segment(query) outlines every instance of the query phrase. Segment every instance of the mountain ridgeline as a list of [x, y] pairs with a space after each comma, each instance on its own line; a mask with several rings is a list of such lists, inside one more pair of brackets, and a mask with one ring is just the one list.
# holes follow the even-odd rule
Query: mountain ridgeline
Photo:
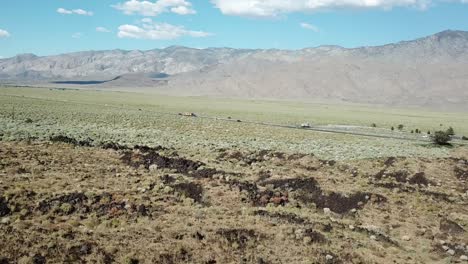
[[264, 50], [219, 48], [197, 49], [176, 46], [146, 51], [125, 51], [121, 50], [80, 52], [53, 56], [39, 57], [32, 54], [23, 54], [12, 58], [0, 59], [0, 83], [60, 86], [89, 86], [95, 88], [106, 88], [132, 90], [143, 89], [161, 93], [177, 95], [198, 95], [244, 98], [320, 100], [328, 100], [390, 105], [395, 106], [417, 106], [468, 111], [468, 32], [460, 31], [445, 31], [424, 38], [381, 46], [353, 48], [349, 49], [337, 46], [323, 46], [293, 51], [272, 49]]

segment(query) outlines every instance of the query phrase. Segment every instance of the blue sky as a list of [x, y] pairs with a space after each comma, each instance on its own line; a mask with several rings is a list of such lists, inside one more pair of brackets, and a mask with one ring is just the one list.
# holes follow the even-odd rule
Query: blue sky
[[38, 55], [47, 55], [86, 50], [131, 49], [145, 50], [176, 45], [183, 45], [197, 48], [216, 47], [297, 49], [322, 45], [338, 45], [349, 47], [383, 44], [426, 36], [447, 29], [468, 30], [468, 0], [290, 0], [85, 0], [4, 0], [0, 5], [0, 57], [8, 57], [23, 53], [34, 53]]

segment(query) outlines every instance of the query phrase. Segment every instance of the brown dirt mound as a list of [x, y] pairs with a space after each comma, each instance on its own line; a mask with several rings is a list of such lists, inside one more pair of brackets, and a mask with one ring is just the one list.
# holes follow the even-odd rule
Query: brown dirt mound
[[426, 186], [433, 183], [426, 178], [424, 172], [420, 172], [415, 174], [407, 181], [411, 184], [419, 185], [423, 185]]
[[409, 173], [406, 171], [402, 171], [402, 170], [394, 172], [386, 172], [386, 170], [384, 169], [375, 174], [374, 177], [376, 180], [380, 180], [385, 176], [389, 178], [393, 178], [398, 182], [403, 182], [401, 183], [407, 182]]
[[222, 149], [219, 154], [217, 158], [219, 160], [233, 160], [242, 161], [246, 165], [251, 165], [254, 163], [258, 163], [266, 161], [269, 157], [270, 158], [286, 159], [286, 154], [279, 152], [275, 152], [268, 150], [263, 150], [252, 152], [229, 151]]
[[312, 223], [307, 220], [296, 215], [291, 213], [282, 213], [276, 212], [272, 213], [264, 210], [257, 210], [259, 211], [255, 211], [255, 215], [263, 216], [266, 217], [275, 218], [288, 223], [300, 225], [311, 225]]
[[441, 219], [439, 227], [440, 231], [453, 235], [457, 235], [465, 233], [465, 231], [460, 225], [453, 221], [443, 218], [445, 219]]
[[[184, 248], [179, 248], [176, 252], [168, 253], [163, 253], [159, 255], [159, 258], [158, 263], [165, 264], [170, 264], [187, 263], [191, 263], [192, 257], [192, 253], [191, 253]], [[138, 263], [140, 262], [135, 262]]]
[[136, 168], [143, 166], [148, 170], [151, 165], [155, 165], [160, 168], [175, 169], [178, 173], [182, 173], [186, 174], [192, 171], [196, 171], [200, 166], [204, 165], [203, 163], [182, 158], [174, 158], [162, 156], [157, 151], [151, 150], [140, 154], [130, 151], [125, 152], [121, 159], [125, 164], [132, 166]]
[[174, 190], [188, 198], [192, 198], [195, 202], [202, 203], [203, 197], [203, 188], [201, 184], [188, 182], [189, 183], [179, 183], [171, 186], [175, 189]]
[[464, 181], [468, 181], [468, 169], [466, 170], [463, 169], [459, 167], [455, 167], [454, 172], [455, 172], [455, 176], [460, 180]]
[[127, 202], [116, 200], [112, 194], [108, 193], [97, 194], [92, 197], [88, 197], [83, 193], [71, 193], [69, 194], [65, 194], [52, 198], [41, 201], [36, 209], [43, 214], [45, 214], [51, 211], [59, 215], [70, 215], [75, 213], [84, 214], [88, 214], [92, 212], [96, 213], [96, 215], [102, 217], [102, 216], [113, 217], [126, 214], [134, 214], [138, 216], [147, 216], [154, 210], [142, 204], [137, 205], [132, 203], [126, 208]]
[[384, 165], [387, 167], [393, 166], [394, 164], [397, 160], [395, 157], [389, 157], [384, 161]]
[[299, 179], [295, 179], [289, 179], [271, 180], [263, 182], [264, 185], [273, 185], [274, 188], [290, 192], [296, 192], [295, 197], [300, 201], [304, 203], [314, 203], [319, 209], [328, 208], [334, 212], [341, 214], [346, 213], [353, 209], [359, 209], [369, 202], [374, 195], [374, 200], [376, 203], [386, 202], [386, 198], [380, 195], [368, 193], [360, 192], [348, 195], [332, 192], [325, 195], [315, 179], [311, 178], [305, 178]]
[[[69, 206], [65, 211], [61, 209], [62, 213], [66, 214], [70, 214], [74, 212], [78, 208], [83, 208], [82, 205], [87, 202], [88, 198], [85, 194], [81, 193], [71, 193], [69, 194], [61, 195], [55, 198], [44, 200], [40, 202], [37, 209], [43, 213], [49, 212], [52, 208], [61, 208], [63, 204], [68, 204]], [[85, 210], [87, 211], [87, 207]]]
[[310, 228], [309, 228], [304, 231], [304, 235], [305, 237], [309, 237], [311, 239], [311, 243], [323, 243], [327, 242], [327, 241], [324, 235], [319, 232], [316, 231]]

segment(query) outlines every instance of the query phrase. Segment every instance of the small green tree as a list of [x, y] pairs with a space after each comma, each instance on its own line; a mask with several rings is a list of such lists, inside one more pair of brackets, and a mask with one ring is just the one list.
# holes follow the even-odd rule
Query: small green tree
[[415, 129], [415, 133], [419, 134], [420, 132], [420, 130], [419, 129]]
[[372, 123], [371, 127], [376, 128], [378, 126], [374, 123]]
[[414, 134], [414, 130], [411, 130], [411, 133]]
[[449, 143], [452, 139], [450, 135], [446, 132], [448, 131], [435, 131], [433, 135], [432, 134], [431, 139], [434, 144], [441, 145], [449, 145]]
[[395, 129], [392, 125], [391, 130], [392, 131], [396, 130]]
[[397, 128], [399, 129], [397, 130], [401, 130], [399, 131], [403, 130], [404, 126], [403, 124], [399, 124]]
[[454, 129], [451, 127], [449, 127], [446, 132], [447, 132], [447, 134], [451, 136], [455, 135]]
[[430, 135], [432, 133], [429, 131], [427, 131], [427, 134]]

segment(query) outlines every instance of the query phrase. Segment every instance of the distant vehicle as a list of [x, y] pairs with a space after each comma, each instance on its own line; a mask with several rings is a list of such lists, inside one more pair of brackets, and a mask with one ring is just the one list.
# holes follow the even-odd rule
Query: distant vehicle
[[309, 128], [312, 126], [308, 123], [303, 123], [299, 126], [302, 128]]
[[190, 117], [196, 117], [198, 116], [194, 113], [190, 112], [186, 112], [182, 113], [179, 113], [179, 115]]

